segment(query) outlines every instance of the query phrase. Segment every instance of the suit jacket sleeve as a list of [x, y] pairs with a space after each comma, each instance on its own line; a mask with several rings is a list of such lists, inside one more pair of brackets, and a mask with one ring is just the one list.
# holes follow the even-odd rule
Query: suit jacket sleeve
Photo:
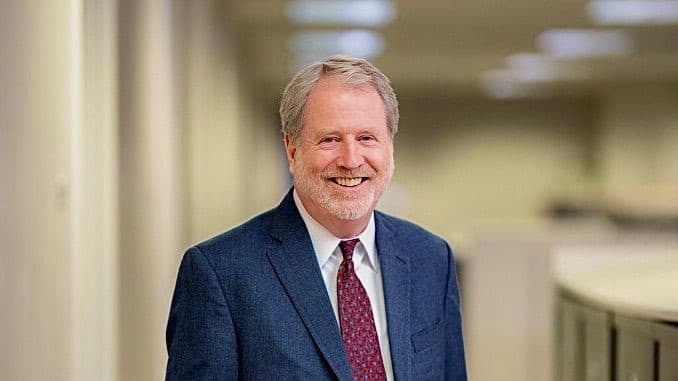
[[166, 343], [169, 356], [165, 380], [233, 380], [238, 378], [236, 339], [232, 319], [221, 286], [213, 269], [206, 257], [196, 246], [186, 252], [180, 266], [170, 312], [166, 335]]
[[445, 380], [467, 380], [463, 340], [460, 296], [456, 274], [456, 268], [453, 254], [448, 244], [446, 244], [449, 264], [447, 288], [445, 304], [446, 328], [446, 361]]

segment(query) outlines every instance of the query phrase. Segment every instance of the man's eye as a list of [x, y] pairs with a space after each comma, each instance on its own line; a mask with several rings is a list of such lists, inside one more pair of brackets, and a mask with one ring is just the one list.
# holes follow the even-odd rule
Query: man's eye
[[358, 140], [360, 141], [364, 141], [369, 142], [369, 141], [373, 141], [376, 139], [372, 136], [369, 135], [365, 136], [360, 136]]
[[330, 143], [337, 142], [338, 140], [338, 138], [334, 137], [326, 137], [321, 140], [321, 143]]

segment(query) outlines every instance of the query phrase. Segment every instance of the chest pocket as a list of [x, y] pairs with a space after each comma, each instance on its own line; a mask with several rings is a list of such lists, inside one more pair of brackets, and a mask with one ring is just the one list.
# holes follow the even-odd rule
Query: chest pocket
[[444, 322], [442, 319], [437, 322], [431, 326], [412, 335], [411, 340], [415, 353], [421, 352], [430, 347], [437, 342], [444, 343], [444, 339], [442, 336], [444, 332]]
[[431, 326], [412, 335], [411, 340], [414, 351], [412, 361], [413, 378], [417, 380], [435, 380], [444, 378], [444, 350], [445, 352], [444, 324], [444, 320], [440, 320]]

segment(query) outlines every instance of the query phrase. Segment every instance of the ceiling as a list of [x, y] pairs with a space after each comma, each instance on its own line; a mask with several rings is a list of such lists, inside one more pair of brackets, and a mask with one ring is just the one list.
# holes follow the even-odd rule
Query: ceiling
[[[372, 28], [382, 34], [384, 43], [382, 53], [372, 59], [391, 79], [400, 94], [453, 97], [488, 96], [487, 82], [481, 78], [495, 78], [483, 73], [508, 67], [507, 58], [516, 53], [539, 53], [537, 38], [541, 33], [554, 28], [596, 28], [587, 15], [587, 0], [481, 0], [475, 1], [419, 0], [415, 1], [393, 0], [397, 16], [388, 25]], [[678, 24], [659, 26], [608, 26], [600, 29], [623, 29], [629, 32], [636, 49], [631, 53], [614, 57], [549, 59], [549, 66], [564, 74], [535, 79], [519, 84], [523, 90], [517, 96], [530, 96], [542, 94], [584, 96], [604, 87], [620, 83], [654, 81], [678, 81]], [[289, 40], [294, 33], [305, 30], [340, 30], [348, 27], [325, 25], [304, 26], [294, 24], [287, 15], [288, 0], [241, 0], [230, 3], [228, 19], [235, 25], [240, 55], [250, 79], [259, 93], [266, 96], [277, 96], [294, 69], [295, 59]]]

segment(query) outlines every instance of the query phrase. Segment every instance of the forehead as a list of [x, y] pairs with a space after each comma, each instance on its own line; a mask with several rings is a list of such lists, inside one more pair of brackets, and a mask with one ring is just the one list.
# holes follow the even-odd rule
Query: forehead
[[372, 84], [354, 85], [345, 83], [341, 78], [334, 76], [322, 77], [313, 87], [307, 97], [302, 118], [302, 132], [308, 128], [315, 129], [320, 127], [327, 128], [349, 127], [358, 128], [382, 128], [386, 131], [386, 120], [385, 107], [381, 97]]
[[307, 96], [307, 103], [311, 100], [321, 98], [328, 95], [339, 93], [352, 93], [357, 96], [373, 93], [379, 95], [371, 81], [359, 84], [346, 79], [338, 75], [323, 75], [312, 87]]

